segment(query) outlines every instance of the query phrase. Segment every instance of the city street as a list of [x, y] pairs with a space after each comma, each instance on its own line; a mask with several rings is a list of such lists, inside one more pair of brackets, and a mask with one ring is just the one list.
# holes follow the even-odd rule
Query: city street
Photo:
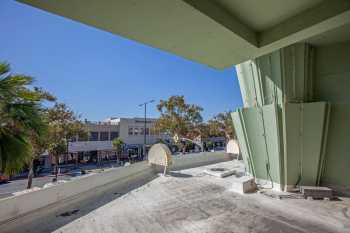
[[[108, 162], [110, 163], [105, 163], [98, 166], [95, 164], [90, 164], [80, 165], [78, 169], [76, 170], [77, 169], [70, 168], [70, 172], [63, 174], [58, 175], [58, 180], [68, 180], [72, 178], [73, 177], [79, 175], [76, 173], [74, 173], [74, 171], [83, 170], [87, 171], [89, 173], [94, 172], [92, 173], [98, 172], [102, 169], [106, 169], [120, 166], [117, 163], [113, 162]], [[17, 179], [9, 181], [10, 182], [0, 184], [0, 199], [3, 198], [8, 197], [14, 195], [11, 193], [20, 191], [25, 190], [27, 185], [27, 179], [25, 178], [19, 178], [21, 179]], [[49, 174], [45, 175], [42, 175], [38, 177], [33, 178], [32, 188], [33, 187], [42, 187], [47, 183], [51, 182], [54, 177], [53, 175]], [[61, 167], [61, 169], [64, 169], [64, 167]], [[66, 170], [68, 168], [66, 167], [65, 167]]]
[[[25, 179], [22, 179], [12, 180], [6, 183], [0, 184], [0, 199], [3, 198], [11, 196], [13, 192], [21, 191], [22, 190], [26, 189], [27, 183], [27, 179], [23, 178]], [[32, 188], [33, 187], [42, 187], [47, 183], [51, 182], [54, 176], [52, 175], [47, 175], [45, 176], [33, 178]], [[64, 175], [60, 175], [57, 180], [68, 180], [73, 177], [72, 176]]]

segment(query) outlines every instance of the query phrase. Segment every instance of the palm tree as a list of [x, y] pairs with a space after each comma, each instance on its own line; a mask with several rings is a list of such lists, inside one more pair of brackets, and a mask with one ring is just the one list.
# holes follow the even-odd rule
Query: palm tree
[[118, 138], [113, 139], [112, 144], [113, 149], [116, 151], [117, 155], [117, 160], [119, 163], [119, 159], [122, 152], [122, 150], [124, 143], [121, 138], [118, 137]]
[[12, 175], [20, 171], [32, 158], [32, 147], [30, 141], [30, 134], [41, 135], [42, 123], [42, 119], [40, 115], [41, 101], [45, 99], [49, 100], [54, 99], [51, 95], [39, 88], [29, 88], [33, 81], [32, 77], [21, 75], [14, 75], [10, 73], [10, 66], [6, 63], [0, 63], [0, 171], [8, 175]]

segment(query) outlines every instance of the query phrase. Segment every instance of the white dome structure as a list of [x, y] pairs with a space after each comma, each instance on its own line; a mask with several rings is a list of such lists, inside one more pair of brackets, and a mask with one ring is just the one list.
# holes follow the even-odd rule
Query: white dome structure
[[232, 139], [228, 141], [226, 148], [226, 152], [230, 154], [233, 154], [238, 155], [240, 153], [239, 144], [238, 146], [238, 142], [239, 141], [235, 140]]
[[159, 144], [154, 144], [150, 149], [148, 155], [148, 160], [149, 164], [153, 165], [164, 166], [164, 175], [166, 174], [166, 170], [171, 164], [172, 166], [172, 158], [170, 149], [164, 144], [158, 143]]

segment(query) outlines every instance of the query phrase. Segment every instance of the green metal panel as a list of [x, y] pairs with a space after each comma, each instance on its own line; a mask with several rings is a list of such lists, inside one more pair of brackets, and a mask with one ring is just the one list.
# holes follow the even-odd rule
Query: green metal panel
[[260, 71], [259, 64], [256, 60], [252, 60], [241, 64], [237, 66], [237, 72], [244, 104], [244, 107], [263, 106], [265, 103], [264, 90], [263, 85], [265, 84], [265, 80], [262, 77]]
[[260, 117], [259, 109], [256, 107], [254, 108], [250, 108], [242, 109], [243, 118], [246, 123], [245, 125], [250, 148], [251, 150], [251, 156], [255, 172], [255, 177], [263, 179], [269, 179], [268, 174], [266, 169], [267, 159], [267, 154], [264, 133], [264, 129]]
[[320, 159], [326, 114], [326, 102], [318, 102], [316, 103], [307, 103], [297, 104], [287, 103], [285, 107], [285, 119], [286, 149], [285, 159], [286, 183], [289, 185], [293, 185], [298, 183], [304, 185], [316, 185], [320, 164]]
[[281, 57], [280, 51], [277, 51], [270, 54], [260, 57], [256, 59], [256, 63], [258, 64], [260, 76], [261, 76], [261, 83], [263, 96], [264, 100], [264, 104], [268, 104], [277, 103], [282, 106], [283, 99], [282, 90], [283, 90], [282, 83], [282, 71], [281, 60], [280, 55]]
[[282, 107], [282, 102], [301, 102], [312, 101], [313, 91], [313, 74], [312, 70], [313, 56], [313, 49], [308, 45], [304, 43], [299, 43], [279, 50], [267, 55], [262, 56], [241, 64], [237, 66], [238, 76], [245, 107], [261, 106], [274, 103], [278, 103]]
[[256, 106], [256, 98], [254, 86], [254, 78], [251, 64], [253, 63], [250, 61], [248, 61], [236, 66], [237, 74], [240, 86], [241, 93], [244, 107], [251, 107]]
[[251, 168], [250, 156], [247, 139], [246, 140], [246, 135], [244, 127], [244, 123], [242, 119], [241, 120], [240, 112], [238, 111], [231, 113], [231, 117], [234, 125], [235, 131], [238, 141], [242, 157], [246, 167], [247, 171], [248, 172], [252, 174], [254, 173], [252, 167]]
[[326, 116], [326, 108], [327, 104], [324, 102], [319, 102], [317, 103], [310, 103], [302, 104], [303, 108], [303, 118], [304, 122], [303, 129], [303, 140], [306, 146], [303, 147], [302, 165], [302, 184], [316, 184], [318, 172], [320, 165], [320, 158], [322, 146], [322, 141]]
[[238, 74], [244, 102], [245, 108], [239, 111], [245, 126], [245, 138], [247, 146], [250, 150], [250, 155], [257, 178], [270, 179], [282, 185], [292, 186], [298, 183], [313, 185], [319, 183], [321, 171], [319, 167], [323, 167], [323, 153], [326, 147], [324, 141], [326, 137], [324, 128], [326, 116], [326, 103], [304, 103], [312, 100], [313, 96], [313, 49], [305, 43], [300, 43], [279, 50], [270, 54], [259, 57], [238, 66]]
[[[331, 184], [335, 186], [341, 186], [349, 191], [350, 189], [350, 145], [350, 138], [349, 134], [350, 130], [350, 125], [349, 121], [350, 117], [350, 103], [336, 102], [332, 106], [329, 125], [327, 145], [326, 148], [326, 155], [325, 157], [326, 161], [325, 165], [324, 172], [321, 179], [321, 183], [327, 184]], [[329, 86], [335, 92], [335, 87]], [[348, 89], [347, 93], [350, 94]]]
[[280, 148], [279, 125], [280, 111], [275, 103], [270, 105], [266, 105], [262, 107], [254, 107], [241, 109], [236, 112], [232, 113], [232, 116], [237, 135], [238, 140], [241, 147], [243, 158], [245, 160], [246, 164], [251, 162], [250, 168], [251, 167], [255, 176], [260, 179], [271, 180], [276, 183], [283, 183], [281, 177], [282, 172], [281, 167], [281, 157]]
[[286, 104], [284, 110], [284, 143], [285, 153], [284, 153], [285, 183], [291, 185], [297, 184], [300, 173], [301, 168], [300, 167], [300, 158], [299, 160], [300, 149], [299, 144], [300, 146], [300, 127], [299, 129], [300, 121], [300, 113], [298, 110], [300, 106], [297, 104]]
[[350, 191], [350, 142], [350, 125], [349, 121], [350, 117], [350, 67], [349, 63], [350, 59], [350, 41], [343, 41], [345, 42], [334, 44], [329, 44], [322, 46], [316, 47], [316, 76], [314, 86], [314, 97], [319, 101], [325, 101], [330, 102], [331, 106], [327, 143], [325, 154], [326, 163], [323, 175], [321, 181], [324, 185], [330, 185], [341, 188], [341, 191]]
[[282, 157], [283, 152], [280, 148], [279, 122], [280, 114], [279, 107], [274, 104], [270, 104], [272, 105], [267, 105], [262, 108], [264, 118], [263, 118], [265, 130], [265, 140], [267, 147], [267, 156], [269, 166], [269, 170], [272, 180], [277, 183], [283, 184], [283, 178], [281, 177], [283, 173], [282, 170], [282, 161], [283, 155]]
[[254, 171], [254, 175], [258, 178], [272, 181], [281, 184], [294, 185], [298, 183], [305, 185], [316, 185], [318, 175], [320, 166], [320, 156], [322, 152], [322, 146], [324, 135], [326, 115], [326, 108], [327, 104], [324, 102], [310, 103], [297, 104], [287, 103], [285, 106], [285, 139], [284, 143], [286, 150], [283, 157], [281, 130], [281, 111], [277, 104], [266, 105], [261, 107], [254, 107], [242, 109], [232, 114], [233, 120], [244, 159]]

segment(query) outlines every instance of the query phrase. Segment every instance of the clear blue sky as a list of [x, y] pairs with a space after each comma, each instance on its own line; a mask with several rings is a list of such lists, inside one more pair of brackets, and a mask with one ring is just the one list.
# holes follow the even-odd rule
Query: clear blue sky
[[[13, 71], [33, 76], [36, 81], [35, 85], [40, 86], [57, 96], [58, 100], [67, 104], [84, 118], [91, 120], [101, 120], [110, 116], [131, 117], [143, 115], [143, 111], [138, 104], [150, 99], [160, 100], [165, 99], [172, 95], [184, 95], [189, 103], [198, 104], [204, 108], [203, 116], [206, 120], [219, 112], [235, 109], [243, 105], [234, 67], [221, 71], [210, 68], [171, 54], [67, 19], [18, 3], [12, 0], [0, 0], [0, 18], [2, 35], [0, 35], [0, 61], [8, 61], [12, 66]], [[149, 108], [149, 116], [155, 117], [159, 116], [153, 103]]]

